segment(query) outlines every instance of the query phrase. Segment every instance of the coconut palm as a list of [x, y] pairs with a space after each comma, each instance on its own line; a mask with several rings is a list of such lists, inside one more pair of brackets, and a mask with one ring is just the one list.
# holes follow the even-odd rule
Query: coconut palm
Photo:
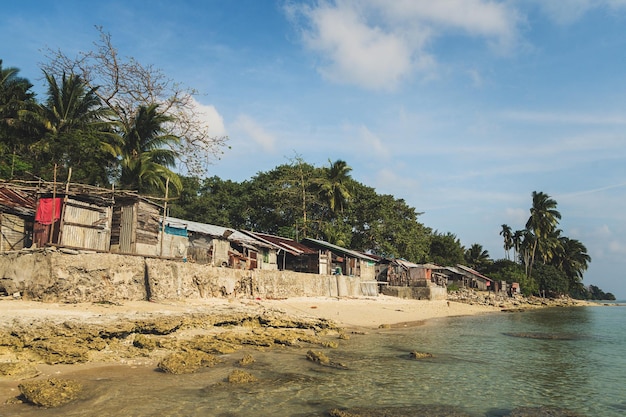
[[570, 283], [570, 288], [575, 288], [582, 280], [583, 276], [583, 272], [587, 270], [588, 265], [591, 261], [591, 257], [588, 255], [586, 247], [578, 240], [565, 237], [559, 237], [559, 251], [553, 259], [553, 264], [565, 273]]
[[513, 238], [512, 231], [511, 227], [505, 224], [501, 224], [502, 229], [500, 233], [499, 233], [502, 237], [503, 235], [504, 243], [505, 256], [508, 261], [510, 258], [510, 249], [513, 248]]
[[465, 262], [472, 268], [481, 271], [484, 267], [488, 265], [492, 262], [489, 255], [488, 251], [483, 249], [482, 245], [476, 243], [472, 245], [466, 250], [465, 255]]
[[512, 238], [512, 242], [514, 253], [514, 261], [516, 262], [520, 262], [519, 258], [521, 253], [521, 247], [524, 236], [524, 231], [520, 230], [517, 230], [513, 233]]
[[60, 83], [52, 76], [44, 72], [48, 85], [47, 98], [44, 104], [32, 110], [22, 112], [22, 119], [28, 122], [40, 132], [40, 138], [32, 147], [35, 157], [39, 159], [42, 166], [53, 163], [64, 169], [74, 168], [74, 179], [97, 185], [108, 183], [111, 168], [117, 155], [119, 138], [113, 131], [113, 123], [109, 120], [110, 112], [103, 106], [96, 94], [96, 88], [87, 88], [84, 82], [75, 74], [63, 75]]
[[533, 191], [532, 196], [533, 202], [530, 211], [531, 214], [526, 224], [526, 229], [530, 231], [534, 234], [535, 238], [531, 254], [529, 269], [529, 277], [532, 273], [532, 268], [535, 258], [537, 247], [541, 241], [546, 240], [556, 227], [562, 215], [556, 209], [558, 203], [548, 195], [542, 192]]
[[349, 182], [351, 178], [349, 174], [352, 168], [348, 166], [346, 162], [342, 160], [338, 160], [332, 163], [329, 159], [330, 167], [325, 170], [325, 175], [320, 181], [319, 187], [321, 196], [327, 203], [331, 213], [336, 214], [343, 211], [343, 209], [351, 197], [349, 186]]
[[136, 190], [143, 193], [149, 193], [159, 190], [163, 191], [168, 178], [175, 189], [182, 190], [182, 184], [179, 177], [168, 168], [175, 167], [177, 153], [169, 147], [179, 143], [180, 139], [176, 136], [165, 133], [163, 125], [171, 121], [171, 117], [158, 112], [158, 105], [152, 105], [139, 107], [135, 115], [124, 129], [121, 153], [121, 165], [120, 186]]

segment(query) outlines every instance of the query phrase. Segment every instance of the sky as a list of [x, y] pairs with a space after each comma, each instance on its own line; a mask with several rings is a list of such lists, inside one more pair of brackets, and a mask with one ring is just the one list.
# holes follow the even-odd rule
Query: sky
[[326, 1], [264, 0], [132, 0], [88, 2], [82, 0], [25, 0], [3, 4], [0, 19], [0, 56], [4, 67], [15, 67], [34, 84], [40, 100], [45, 90], [40, 64], [45, 61], [45, 48], [60, 49], [70, 56], [92, 48], [101, 25], [121, 55], [161, 69], [168, 77], [198, 91], [197, 102], [214, 136], [228, 135], [228, 149], [208, 167], [208, 175], [240, 182], [299, 158], [319, 168], [339, 159], [347, 161], [353, 178], [383, 194], [392, 194], [420, 212], [419, 221], [440, 233], [453, 232], [465, 247], [479, 242], [494, 259], [504, 258], [501, 224], [522, 230], [529, 216], [533, 190], [544, 192], [557, 201], [563, 235], [582, 241], [592, 259], [583, 281], [626, 300], [626, 0], [330, 0]]

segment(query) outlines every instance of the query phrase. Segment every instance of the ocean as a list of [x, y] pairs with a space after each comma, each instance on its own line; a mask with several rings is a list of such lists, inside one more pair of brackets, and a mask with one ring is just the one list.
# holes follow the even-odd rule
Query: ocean
[[[544, 410], [570, 410], [578, 416], [626, 416], [626, 306], [620, 304], [613, 306], [558, 308], [431, 320], [423, 326], [372, 330], [364, 334], [353, 334], [336, 349], [323, 349], [331, 360], [345, 365], [345, 369], [320, 366], [305, 359], [307, 347], [262, 351], [250, 350], [256, 362], [244, 369], [259, 380], [246, 384], [229, 384], [224, 381], [246, 351], [226, 356], [222, 364], [191, 375], [164, 374], [149, 367], [110, 366], [78, 372], [72, 378], [83, 380], [85, 388], [81, 399], [56, 409], [42, 409], [26, 404], [0, 406], [0, 416], [274, 416], [324, 416], [332, 409], [368, 411], [373, 416], [458, 416], [487, 417], [508, 416], [515, 410], [540, 407]], [[430, 353], [432, 357], [415, 359], [409, 354], [414, 351]], [[572, 415], [565, 412], [561, 414], [517, 414], [522, 415]]]

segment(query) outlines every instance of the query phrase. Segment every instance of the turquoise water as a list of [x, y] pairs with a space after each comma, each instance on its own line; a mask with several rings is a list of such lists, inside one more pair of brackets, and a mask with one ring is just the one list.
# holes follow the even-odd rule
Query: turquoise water
[[[241, 385], [227, 384], [223, 382], [243, 353], [239, 352], [226, 358], [223, 364], [192, 375], [168, 375], [146, 368], [111, 367], [74, 375], [85, 382], [86, 390], [81, 400], [57, 409], [39, 409], [25, 404], [0, 407], [0, 416], [99, 416], [103, 415], [140, 416], [320, 416], [332, 408], [368, 408], [388, 411], [403, 407], [395, 415], [462, 415], [488, 417], [505, 416], [518, 407], [550, 406], [572, 410], [584, 416], [626, 416], [626, 306], [545, 309], [520, 313], [499, 313], [480, 316], [440, 319], [415, 328], [376, 330], [364, 335], [355, 334], [348, 340], [340, 340], [340, 348], [324, 350], [332, 360], [346, 364], [347, 370], [317, 366], [305, 359], [306, 347], [268, 352], [251, 351], [257, 362], [245, 370], [255, 375], [260, 382]], [[410, 351], [430, 352], [435, 357], [420, 360], [410, 359]], [[445, 414], [452, 409], [460, 414]]]

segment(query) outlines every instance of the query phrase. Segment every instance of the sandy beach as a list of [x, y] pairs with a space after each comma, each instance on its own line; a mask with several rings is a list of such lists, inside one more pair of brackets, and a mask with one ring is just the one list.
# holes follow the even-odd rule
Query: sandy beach
[[206, 313], [243, 312], [258, 313], [266, 310], [282, 312], [289, 316], [332, 320], [342, 327], [366, 327], [375, 328], [385, 325], [395, 325], [413, 322], [420, 322], [435, 318], [472, 315], [500, 311], [498, 307], [462, 303], [442, 300], [433, 301], [419, 300], [409, 300], [381, 295], [377, 297], [349, 298], [311, 297], [280, 299], [221, 299], [221, 298], [172, 302], [125, 301], [113, 304], [83, 303], [71, 304], [42, 302], [8, 299], [0, 300], [0, 327], [9, 327], [17, 322], [22, 323], [31, 323], [44, 320], [60, 323], [70, 321], [76, 321], [84, 323], [103, 323], [129, 319], [134, 319], [197, 313]]

